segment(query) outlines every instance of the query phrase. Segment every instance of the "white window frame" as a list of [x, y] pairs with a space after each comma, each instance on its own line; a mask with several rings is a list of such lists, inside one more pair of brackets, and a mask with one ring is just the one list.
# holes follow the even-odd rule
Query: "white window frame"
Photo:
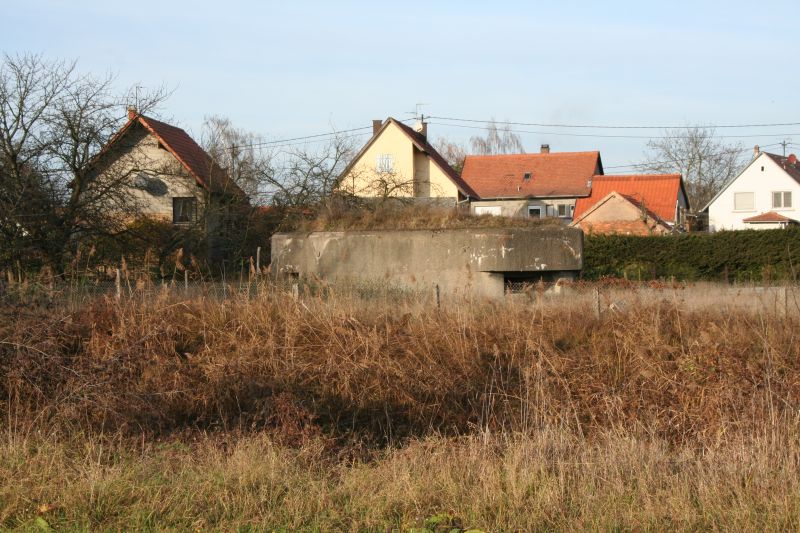
[[[792, 191], [772, 191], [771, 195], [772, 205], [772, 209], [787, 210], [793, 209], [792, 200]], [[775, 198], [775, 194], [780, 195], [781, 205], [776, 205]], [[788, 196], [788, 206], [786, 201]]]
[[[542, 206], [533, 206], [529, 205], [528, 208], [528, 217], [531, 218], [536, 218], [541, 219], [542, 217]], [[536, 216], [531, 216], [533, 211], [537, 212]]]
[[[569, 210], [567, 204], [558, 204], [556, 207], [556, 212], [558, 217], [561, 218], [569, 218]], [[563, 208], [563, 214], [561, 213]]]
[[394, 171], [394, 158], [393, 154], [379, 154], [376, 158], [376, 171], [389, 173]]
[[[733, 199], [734, 204], [733, 209], [736, 212], [751, 212], [755, 211], [755, 192], [741, 191], [743, 192], [734, 192]], [[751, 207], [747, 208], [743, 208], [737, 207], [737, 197], [743, 195], [748, 195], [752, 198], [752, 202]]]

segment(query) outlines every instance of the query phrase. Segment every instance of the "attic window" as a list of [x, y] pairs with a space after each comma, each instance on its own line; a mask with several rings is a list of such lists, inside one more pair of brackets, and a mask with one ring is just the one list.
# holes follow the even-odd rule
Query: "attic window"
[[531, 173], [529, 172], [525, 172], [523, 178], [525, 181], [529, 181], [531, 178]]

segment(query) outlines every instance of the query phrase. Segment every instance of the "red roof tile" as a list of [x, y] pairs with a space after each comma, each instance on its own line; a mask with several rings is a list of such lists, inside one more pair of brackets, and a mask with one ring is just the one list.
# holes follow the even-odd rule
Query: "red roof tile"
[[592, 177], [592, 188], [591, 195], [586, 198], [579, 198], [576, 202], [574, 218], [578, 218], [595, 204], [612, 192], [617, 192], [638, 205], [642, 205], [659, 218], [668, 222], [675, 222], [676, 206], [683, 186], [680, 174], [654, 174], [652, 175], [605, 175]]
[[797, 223], [797, 221], [782, 215], [773, 211], [769, 211], [758, 215], [743, 219], [743, 223]]
[[[589, 180], [596, 174], [602, 174], [602, 165], [599, 152], [573, 152], [499, 155], [471, 155], [466, 157], [461, 177], [477, 194], [481, 199], [496, 198], [564, 197], [575, 197], [588, 196], [590, 192]], [[530, 179], [525, 179], [526, 173], [530, 173]]]

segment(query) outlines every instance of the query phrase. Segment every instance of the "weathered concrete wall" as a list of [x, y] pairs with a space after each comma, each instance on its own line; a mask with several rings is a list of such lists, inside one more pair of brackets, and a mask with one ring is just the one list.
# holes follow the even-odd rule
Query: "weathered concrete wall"
[[532, 278], [537, 276], [572, 277], [582, 268], [583, 233], [579, 229], [555, 226], [538, 228], [504, 228], [447, 230], [314, 232], [277, 234], [272, 237], [272, 270], [274, 274], [310, 279], [317, 278], [331, 283], [376, 284], [427, 291], [438, 285], [443, 294], [497, 298], [503, 297], [505, 277]]

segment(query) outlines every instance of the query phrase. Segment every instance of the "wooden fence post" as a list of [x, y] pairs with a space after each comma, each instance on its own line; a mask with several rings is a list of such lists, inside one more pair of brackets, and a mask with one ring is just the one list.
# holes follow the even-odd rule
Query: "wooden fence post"
[[436, 284], [435, 287], [436, 301], [437, 309], [440, 308], [440, 288], [438, 284]]
[[292, 295], [295, 300], [299, 300], [299, 285], [295, 282], [292, 286]]
[[256, 256], [256, 278], [258, 279], [260, 275], [260, 261], [261, 247], [259, 246], [257, 247]]
[[600, 294], [599, 289], [595, 288], [594, 290], [593, 309], [595, 318], [599, 320], [601, 316], [601, 309]]
[[119, 268], [115, 268], [115, 296], [117, 300], [120, 300], [121, 296], [121, 273]]
[[184, 270], [184, 289], [186, 294], [188, 294], [188, 270]]

